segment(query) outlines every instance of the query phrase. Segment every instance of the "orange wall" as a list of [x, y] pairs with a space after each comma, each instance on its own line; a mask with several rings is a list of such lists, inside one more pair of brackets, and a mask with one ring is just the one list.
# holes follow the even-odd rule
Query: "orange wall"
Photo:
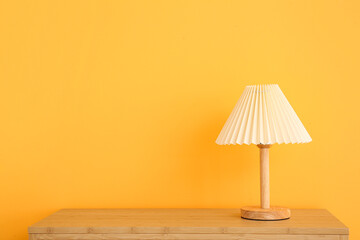
[[259, 170], [258, 149], [254, 146], [217, 146], [215, 140], [227, 118], [246, 85], [262, 83], [278, 83], [313, 138], [313, 143], [301, 145], [276, 145], [271, 150], [271, 200], [273, 204], [297, 208], [327, 208], [350, 228], [352, 240], [360, 238], [359, 207], [360, 163], [357, 151], [360, 132], [360, 115], [358, 106], [360, 99], [360, 1], [319, 1], [203, 1], [4, 1], [0, 3], [0, 216], [0, 239], [13, 240], [25, 240], [28, 226], [60, 208], [171, 207], [230, 208], [259, 203]]

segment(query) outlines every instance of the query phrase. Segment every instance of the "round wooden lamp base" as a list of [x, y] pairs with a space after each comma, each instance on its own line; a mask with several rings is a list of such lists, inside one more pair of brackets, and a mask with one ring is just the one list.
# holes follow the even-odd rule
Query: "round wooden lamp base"
[[266, 221], [277, 220], [282, 220], [289, 219], [291, 214], [290, 209], [282, 207], [272, 207], [265, 209], [258, 207], [243, 207], [241, 210], [241, 217], [246, 219], [255, 220], [262, 220]]

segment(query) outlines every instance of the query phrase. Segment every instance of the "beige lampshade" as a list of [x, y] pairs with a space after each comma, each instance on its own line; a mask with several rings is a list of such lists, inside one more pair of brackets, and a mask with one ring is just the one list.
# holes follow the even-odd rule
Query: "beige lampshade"
[[226, 122], [215, 143], [222, 145], [233, 144], [258, 144], [291, 143], [306, 143], [312, 140], [310, 136], [277, 84], [272, 84], [268, 85], [257, 85], [247, 86]]

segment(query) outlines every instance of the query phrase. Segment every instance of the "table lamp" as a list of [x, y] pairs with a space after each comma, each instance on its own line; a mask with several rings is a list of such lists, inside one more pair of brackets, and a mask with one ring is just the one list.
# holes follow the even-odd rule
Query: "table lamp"
[[270, 207], [270, 200], [269, 169], [269, 149], [272, 144], [291, 143], [309, 143], [312, 139], [277, 84], [266, 85], [258, 85], [246, 86], [244, 91], [226, 122], [217, 139], [216, 143], [220, 145], [243, 144], [256, 144], [260, 150], [260, 179], [261, 207], [243, 207], [241, 210], [241, 216], [246, 219], [257, 220], [281, 220], [290, 218], [291, 213], [289, 209], [284, 207]]

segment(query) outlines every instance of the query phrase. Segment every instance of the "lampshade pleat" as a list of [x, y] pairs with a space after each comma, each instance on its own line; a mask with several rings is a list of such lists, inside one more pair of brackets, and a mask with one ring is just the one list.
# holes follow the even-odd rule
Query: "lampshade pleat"
[[[247, 110], [249, 110], [245, 107], [249, 104], [250, 97], [252, 93], [251, 89], [247, 89], [247, 93], [245, 97], [244, 103], [244, 107], [241, 110], [240, 114], [240, 118], [238, 122], [239, 124], [239, 128], [236, 133], [235, 131], [233, 142], [232, 140], [232, 144], [235, 144], [235, 142], [241, 142], [244, 140], [242, 139], [240, 139], [239, 136], [243, 136], [244, 134], [245, 127], [244, 126], [246, 122], [247, 116]], [[234, 140], [235, 138], [235, 141]]]
[[234, 139], [234, 135], [239, 131], [239, 123], [240, 125], [239, 118], [240, 120], [242, 115], [241, 110], [242, 112], [245, 108], [246, 103], [247, 99], [248, 92], [249, 91], [245, 92], [242, 98], [237, 105], [234, 110], [234, 115], [233, 119], [229, 122], [229, 124], [228, 128], [224, 137], [225, 139], [225, 141], [229, 141], [234, 142], [233, 137]]
[[224, 131], [221, 132], [221, 137], [222, 141], [229, 141], [229, 140], [231, 136], [230, 134], [231, 130], [236, 123], [240, 115], [240, 112], [243, 108], [244, 110], [244, 103], [247, 99], [247, 97], [248, 91], [244, 91], [244, 92], [240, 99], [236, 105], [234, 109], [229, 118], [229, 121], [227, 121], [224, 127]]
[[259, 85], [247, 86], [244, 91], [227, 120], [215, 143], [222, 145], [231, 144], [258, 144], [291, 143], [306, 143], [312, 140], [308, 133], [278, 85], [272, 84], [270, 85]]
[[233, 123], [233, 129], [234, 129], [232, 133], [230, 134], [228, 134], [228, 138], [229, 138], [231, 142], [235, 142], [236, 137], [239, 131], [241, 122], [239, 121], [242, 117], [243, 113], [242, 111], [244, 110], [244, 105], [246, 105], [246, 101], [247, 99], [245, 95], [241, 105], [239, 105], [237, 111], [238, 115], [234, 122]]

